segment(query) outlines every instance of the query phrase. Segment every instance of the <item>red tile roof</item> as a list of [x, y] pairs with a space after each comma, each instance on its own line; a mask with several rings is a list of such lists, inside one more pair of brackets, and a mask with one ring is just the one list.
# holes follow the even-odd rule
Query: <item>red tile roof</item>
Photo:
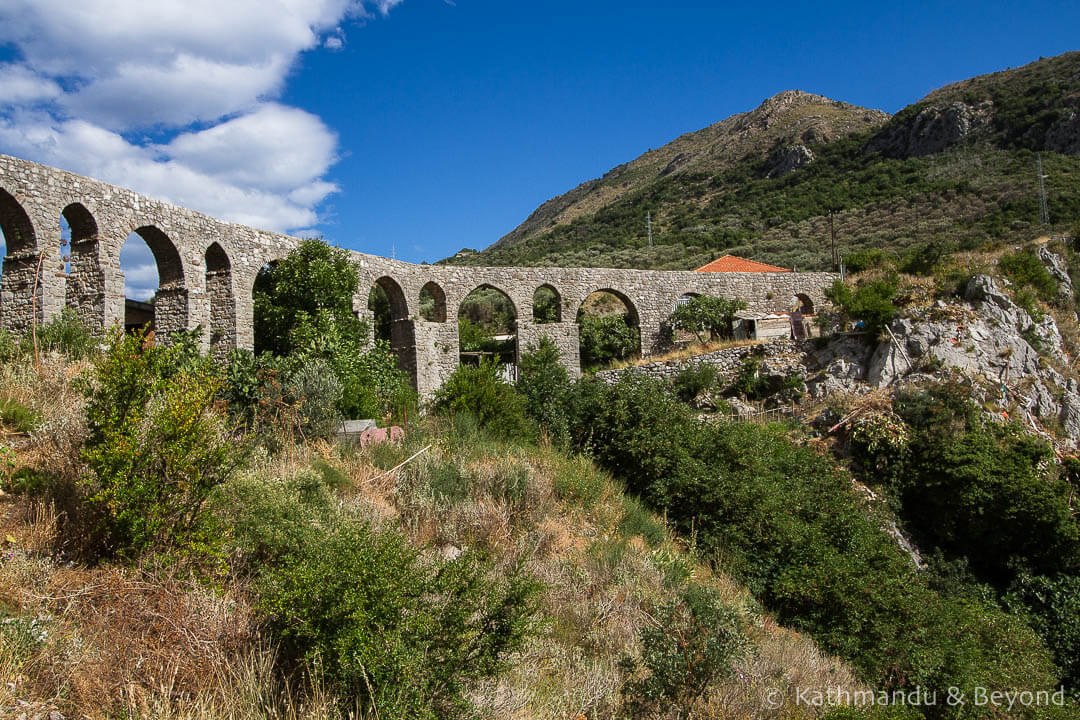
[[792, 270], [730, 255], [726, 255], [696, 269], [696, 272], [789, 272]]

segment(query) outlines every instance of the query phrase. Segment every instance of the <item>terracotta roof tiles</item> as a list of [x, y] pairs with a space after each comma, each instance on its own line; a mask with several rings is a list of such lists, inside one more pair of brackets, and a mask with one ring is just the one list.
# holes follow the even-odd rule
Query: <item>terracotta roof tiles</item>
[[730, 255], [726, 255], [696, 269], [696, 272], [789, 272], [792, 270]]

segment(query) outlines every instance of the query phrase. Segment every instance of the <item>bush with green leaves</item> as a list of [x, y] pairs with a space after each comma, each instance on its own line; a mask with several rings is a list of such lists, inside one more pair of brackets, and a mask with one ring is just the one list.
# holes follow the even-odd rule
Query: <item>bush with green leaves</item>
[[1054, 653], [1056, 659], [1064, 672], [1063, 682], [1073, 695], [1080, 698], [1080, 576], [1063, 574], [1051, 577], [1022, 574], [1015, 579], [1005, 598], [1005, 606], [1014, 613], [1024, 618], [1037, 631]]
[[563, 365], [558, 347], [549, 337], [543, 336], [535, 346], [530, 345], [519, 360], [519, 375], [515, 388], [523, 395], [526, 414], [545, 428], [548, 435], [556, 445], [566, 445], [569, 441], [569, 420], [566, 414], [563, 396], [569, 389], [570, 379], [567, 371]]
[[206, 519], [203, 507], [212, 489], [227, 479], [244, 459], [244, 447], [230, 431], [227, 415], [214, 404], [220, 381], [207, 361], [191, 357], [186, 346], [160, 346], [140, 333], [119, 335], [96, 361], [85, 387], [88, 435], [81, 455], [88, 469], [81, 481], [85, 508], [90, 512], [96, 552], [133, 556], [147, 550], [171, 550], [197, 540]]
[[674, 329], [693, 332], [699, 342], [720, 337], [732, 337], [734, 320], [737, 312], [746, 308], [747, 304], [744, 300], [698, 295], [693, 297], [686, 303], [678, 305], [670, 315], [669, 324]]
[[623, 314], [603, 317], [584, 314], [579, 319], [579, 334], [581, 361], [583, 366], [591, 368], [599, 367], [616, 360], [626, 359], [639, 352], [640, 344], [639, 328], [631, 325], [627, 315]]
[[693, 716], [694, 706], [710, 685], [729, 676], [733, 667], [748, 651], [748, 643], [737, 613], [723, 603], [716, 590], [691, 583], [680, 599], [661, 608], [654, 625], [647, 625], [640, 632], [641, 658], [625, 657], [620, 664], [630, 678], [622, 690], [623, 709], [633, 718], [667, 716], [675, 709], [688, 717]]
[[970, 692], [975, 686], [1049, 688], [1055, 686], [1057, 672], [1047, 648], [1030, 627], [992, 604], [945, 596], [934, 590], [884, 528], [888, 519], [884, 508], [868, 505], [853, 491], [851, 476], [811, 448], [792, 443], [780, 429], [746, 423], [703, 424], [659, 382], [631, 375], [610, 386], [597, 382], [579, 382], [567, 399], [574, 444], [619, 478], [656, 512], [663, 512], [676, 531], [693, 537], [702, 555], [722, 559], [725, 570], [739, 578], [783, 622], [812, 635], [826, 652], [835, 653], [850, 662], [870, 683], [887, 690], [920, 686], [943, 693], [952, 685]]
[[[337, 334], [359, 343], [366, 339], [367, 331], [365, 324], [353, 315], [352, 302], [359, 278], [355, 264], [345, 250], [332, 247], [322, 240], [310, 239], [302, 242], [285, 257], [259, 271], [253, 288], [255, 353], [269, 352], [283, 357], [292, 353], [298, 333], [305, 337], [321, 334], [331, 325]], [[305, 327], [313, 324], [319, 329], [315, 331]]]
[[508, 439], [528, 439], [534, 436], [535, 428], [526, 415], [525, 397], [514, 389], [501, 375], [501, 366], [493, 361], [483, 361], [476, 365], [459, 365], [436, 393], [432, 408], [437, 413], [448, 416], [466, 414], [472, 417], [484, 430], [497, 437]]
[[680, 370], [673, 381], [673, 390], [678, 397], [685, 402], [690, 402], [702, 394], [716, 388], [719, 380], [719, 372], [716, 366], [709, 363], [702, 362], [689, 365]]
[[372, 527], [333, 497], [330, 484], [336, 481], [328, 470], [316, 468], [285, 478], [244, 475], [223, 486], [216, 497], [217, 512], [226, 519], [236, 571], [250, 576], [261, 625], [278, 648], [285, 670], [318, 673], [349, 711], [359, 708], [365, 717], [404, 718], [463, 718], [475, 715], [466, 692], [469, 683], [497, 676], [535, 628], [539, 584], [518, 567], [496, 574], [483, 558], [471, 551], [450, 562], [418, 554], [397, 532]]
[[1033, 249], [1028, 248], [1005, 254], [998, 259], [998, 267], [1013, 283], [1018, 288], [1030, 288], [1035, 291], [1040, 299], [1047, 302], [1053, 301], [1056, 297], [1058, 289], [1058, 281], [1049, 271]]
[[338, 426], [341, 418], [338, 408], [341, 401], [342, 385], [328, 363], [320, 358], [315, 358], [302, 364], [289, 378], [285, 386], [285, 393], [296, 409], [299, 428], [307, 439], [329, 438]]
[[[101, 341], [100, 332], [96, 332], [80, 319], [74, 308], [65, 306], [60, 313], [37, 329], [37, 343], [39, 352], [57, 351], [73, 359], [82, 359], [98, 351]], [[28, 350], [32, 342], [29, 334], [22, 339]]]
[[378, 418], [415, 412], [416, 397], [407, 374], [398, 368], [396, 358], [385, 340], [369, 344], [367, 325], [352, 314], [353, 293], [358, 282], [357, 270], [346, 251], [331, 247], [321, 240], [306, 240], [279, 262], [260, 271], [254, 290], [256, 351], [289, 358], [286, 364], [290, 375], [315, 359], [327, 362], [342, 386], [336, 409], [344, 416]]
[[898, 285], [898, 278], [894, 272], [884, 277], [858, 283], [854, 288], [838, 279], [825, 291], [825, 295], [839, 310], [846, 320], [860, 321], [867, 332], [874, 336], [880, 335], [900, 310], [895, 302]]

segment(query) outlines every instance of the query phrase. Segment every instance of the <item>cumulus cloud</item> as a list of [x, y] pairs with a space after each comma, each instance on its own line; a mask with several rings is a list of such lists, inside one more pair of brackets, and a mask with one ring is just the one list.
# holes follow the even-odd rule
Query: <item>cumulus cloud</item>
[[299, 53], [344, 45], [343, 23], [386, 14], [402, 0], [159, 0], [7, 0], [0, 4], [0, 26], [19, 58], [0, 67], [0, 151], [82, 173], [229, 220], [274, 230], [305, 229], [319, 222], [318, 206], [338, 188], [327, 176], [337, 157], [337, 136], [317, 115], [275, 102]]

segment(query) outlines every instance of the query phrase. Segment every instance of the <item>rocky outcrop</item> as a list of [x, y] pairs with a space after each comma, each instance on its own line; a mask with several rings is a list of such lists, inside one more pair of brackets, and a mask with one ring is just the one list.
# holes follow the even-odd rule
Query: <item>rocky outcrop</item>
[[868, 152], [880, 152], [891, 157], [902, 158], [923, 156], [936, 153], [967, 140], [982, 131], [990, 129], [993, 121], [993, 104], [989, 100], [973, 105], [961, 102], [956, 102], [943, 106], [931, 106], [923, 109], [906, 121], [898, 118], [889, 124], [867, 144]]
[[814, 159], [814, 153], [804, 145], [799, 144], [780, 148], [772, 154], [769, 161], [770, 167], [767, 177], [772, 178], [781, 177], [797, 169], [810, 164]]

